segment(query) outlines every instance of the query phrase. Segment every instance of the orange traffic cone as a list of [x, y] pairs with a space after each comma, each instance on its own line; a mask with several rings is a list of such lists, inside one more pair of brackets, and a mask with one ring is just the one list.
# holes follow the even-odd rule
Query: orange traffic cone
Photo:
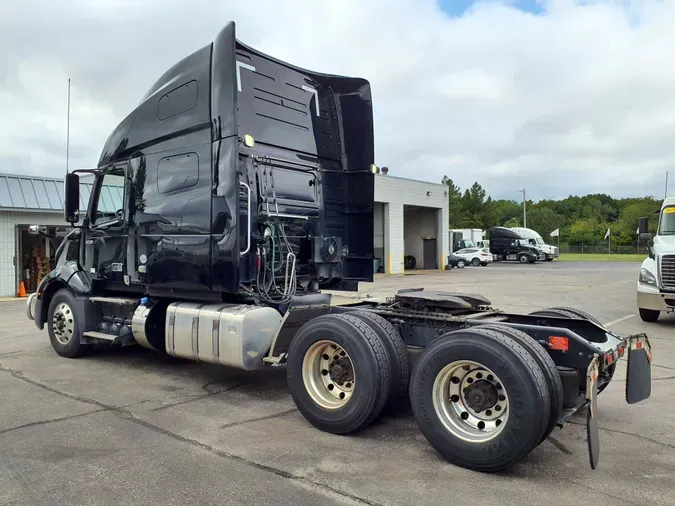
[[23, 280], [22, 282], [20, 282], [19, 288], [18, 297], [26, 297], [26, 292]]

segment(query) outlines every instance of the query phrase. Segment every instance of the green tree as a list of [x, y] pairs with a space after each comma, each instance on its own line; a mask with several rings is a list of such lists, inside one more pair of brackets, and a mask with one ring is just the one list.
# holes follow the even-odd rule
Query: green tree
[[476, 181], [470, 188], [464, 191], [461, 200], [466, 220], [464, 227], [470, 227], [483, 228], [487, 210], [491, 207], [492, 203], [491, 197], [487, 197], [485, 189]]
[[465, 220], [465, 213], [463, 208], [462, 195], [461, 189], [458, 185], [454, 184], [453, 180], [444, 175], [441, 183], [447, 186], [449, 210], [449, 220], [450, 228], [461, 228], [462, 224]]
[[[623, 245], [636, 244], [637, 240], [637, 230], [639, 218], [644, 216], [651, 218], [655, 209], [660, 207], [660, 203], [651, 198], [635, 201], [628, 204], [621, 210], [620, 216], [612, 232], [612, 240], [618, 245]], [[649, 226], [650, 232], [655, 233], [657, 226], [657, 219], [650, 219]]]
[[547, 207], [546, 207], [536, 205], [527, 211], [527, 227], [538, 232], [546, 242], [549, 242], [550, 234], [553, 230], [561, 228], [564, 226], [565, 222], [564, 217]]
[[484, 226], [488, 228], [494, 226], [506, 226], [507, 221], [511, 223], [515, 222], [516, 224], [508, 226], [517, 226], [518, 221], [518, 217], [522, 217], [522, 205], [512, 200], [492, 200], [490, 206], [485, 210], [484, 217]]

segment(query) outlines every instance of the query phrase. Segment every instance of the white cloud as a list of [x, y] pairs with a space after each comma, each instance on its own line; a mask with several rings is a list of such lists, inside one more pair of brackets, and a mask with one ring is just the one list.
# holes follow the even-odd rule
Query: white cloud
[[675, 166], [675, 150], [670, 149], [675, 133], [675, 69], [670, 60], [675, 41], [675, 2], [626, 0], [606, 1], [543, 0], [545, 15], [528, 15], [496, 0], [479, 3], [463, 17], [450, 18], [431, 0], [345, 0], [231, 1], [193, 0], [189, 2], [148, 0], [128, 1], [63, 0], [59, 2], [31, 0], [7, 3], [0, 10], [0, 172], [62, 174], [65, 162], [66, 77], [74, 79], [71, 124], [71, 166], [94, 166], [109, 132], [134, 106], [159, 75], [181, 57], [211, 41], [227, 20], [236, 20], [240, 40], [274, 56], [316, 71], [362, 76], [370, 80], [373, 87], [377, 164], [389, 166], [391, 174], [439, 182], [446, 173], [464, 188], [478, 179], [493, 196], [518, 199], [517, 188], [526, 187], [531, 198], [562, 197], [572, 193], [605, 192], [616, 196], [662, 194], [664, 171]]

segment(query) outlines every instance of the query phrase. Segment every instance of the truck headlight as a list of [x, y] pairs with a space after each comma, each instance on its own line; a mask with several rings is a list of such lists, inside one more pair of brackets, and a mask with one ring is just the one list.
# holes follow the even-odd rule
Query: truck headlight
[[639, 282], [646, 285], [657, 286], [657, 282], [655, 276], [648, 270], [644, 268], [641, 268], [639, 276]]

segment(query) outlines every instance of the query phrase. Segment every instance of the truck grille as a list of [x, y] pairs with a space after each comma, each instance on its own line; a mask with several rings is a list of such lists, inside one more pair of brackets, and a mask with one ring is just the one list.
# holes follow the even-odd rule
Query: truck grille
[[663, 255], [661, 258], [661, 283], [663, 288], [670, 289], [675, 289], [675, 255], [671, 254], [667, 255]]

